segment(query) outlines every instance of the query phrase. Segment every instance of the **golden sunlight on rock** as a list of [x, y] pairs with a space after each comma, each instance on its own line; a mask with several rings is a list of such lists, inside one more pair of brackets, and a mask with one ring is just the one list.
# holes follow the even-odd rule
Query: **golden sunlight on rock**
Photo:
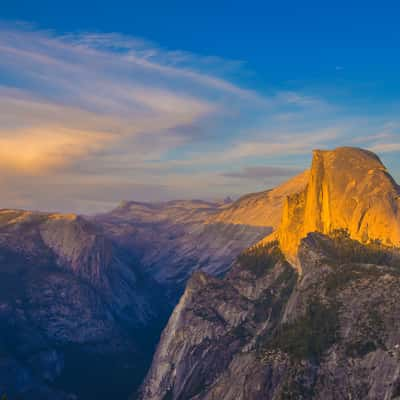
[[400, 246], [400, 194], [399, 187], [389, 174], [380, 160], [374, 153], [356, 148], [343, 147], [332, 151], [315, 150], [308, 183], [305, 189], [287, 197], [283, 209], [281, 224], [277, 231], [264, 240], [278, 239], [283, 250], [292, 263], [296, 264], [297, 251], [301, 239], [311, 232], [319, 232], [327, 234], [338, 229], [344, 229], [348, 231], [351, 237], [362, 242], [377, 240], [388, 246]]
[[220, 222], [232, 224], [239, 224], [253, 226], [268, 226], [275, 230], [279, 225], [282, 212], [282, 206], [286, 197], [291, 194], [304, 189], [307, 183], [309, 176], [309, 170], [305, 171], [273, 189], [257, 193], [246, 195], [225, 208], [215, 216], [212, 216], [208, 222]]

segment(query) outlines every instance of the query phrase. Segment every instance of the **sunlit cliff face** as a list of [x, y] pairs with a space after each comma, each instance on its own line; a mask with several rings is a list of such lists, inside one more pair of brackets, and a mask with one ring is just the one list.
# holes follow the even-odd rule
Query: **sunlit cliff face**
[[400, 246], [400, 189], [376, 155], [368, 151], [355, 148], [343, 147], [332, 151], [314, 150], [310, 175], [307, 186], [304, 190], [287, 197], [283, 210], [281, 225], [273, 237], [278, 239], [283, 250], [289, 259], [296, 263], [297, 250], [301, 239], [311, 232], [319, 232], [328, 234], [337, 229], [344, 229], [348, 231], [351, 237], [363, 242], [378, 240], [389, 246]]

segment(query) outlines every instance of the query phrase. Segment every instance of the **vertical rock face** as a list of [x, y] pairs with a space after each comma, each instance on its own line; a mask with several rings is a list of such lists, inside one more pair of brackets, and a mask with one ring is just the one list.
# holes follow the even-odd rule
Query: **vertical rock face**
[[277, 234], [283, 251], [292, 260], [296, 258], [297, 250], [300, 240], [310, 232], [319, 232], [327, 234], [338, 229], [344, 229], [348, 231], [352, 238], [365, 242], [377, 240], [389, 246], [400, 246], [400, 192], [399, 188], [377, 156], [369, 151], [355, 148], [344, 147], [331, 151], [314, 150], [313, 158], [307, 187], [301, 192], [288, 196], [284, 206], [281, 224]]
[[96, 286], [103, 287], [107, 285], [106, 275], [112, 260], [112, 244], [101, 234], [95, 226], [81, 217], [74, 215], [69, 216], [57, 215], [51, 215], [40, 227], [41, 236], [44, 242], [57, 256], [57, 261], [61, 267], [70, 268], [75, 274], [80, 276]]
[[399, 253], [400, 241], [399, 188], [376, 155], [365, 150], [350, 148], [339, 148], [332, 151], [315, 151], [307, 185], [304, 189], [289, 195], [283, 207], [281, 225], [276, 232], [242, 254], [224, 280], [197, 273], [192, 277], [161, 338], [152, 366], [139, 394], [142, 400], [242, 400], [313, 399], [317, 400], [356, 399], [394, 399], [400, 397], [400, 260]]
[[140, 394], [142, 400], [250, 400], [301, 399], [305, 400], [370, 399], [396, 399], [400, 394], [400, 305], [400, 264], [345, 236], [338, 240], [314, 232], [301, 241], [298, 253], [302, 271], [301, 276], [285, 261], [275, 243], [253, 249], [241, 256], [228, 276], [222, 280], [209, 277], [202, 273], [193, 275], [161, 338], [153, 363]]

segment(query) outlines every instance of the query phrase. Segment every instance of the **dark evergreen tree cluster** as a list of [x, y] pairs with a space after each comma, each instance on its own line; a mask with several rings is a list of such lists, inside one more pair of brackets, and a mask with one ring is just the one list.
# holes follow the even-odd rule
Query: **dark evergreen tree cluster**
[[277, 241], [273, 241], [268, 243], [260, 245], [255, 246], [247, 250], [240, 255], [239, 254], [238, 261], [242, 268], [250, 270], [256, 277], [260, 277], [273, 267], [279, 261], [284, 261], [284, 256], [280, 249]]

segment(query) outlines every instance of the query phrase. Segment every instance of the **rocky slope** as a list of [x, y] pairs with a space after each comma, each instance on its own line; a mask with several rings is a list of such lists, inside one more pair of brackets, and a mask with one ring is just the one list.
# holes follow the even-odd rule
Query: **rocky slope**
[[102, 215], [96, 217], [96, 223], [102, 224], [105, 230], [112, 238], [123, 246], [134, 250], [145, 272], [153, 277], [163, 285], [182, 288], [194, 270], [204, 269], [214, 275], [223, 274], [229, 267], [237, 255], [245, 248], [255, 243], [271, 231], [270, 226], [254, 226], [242, 224], [225, 223], [221, 221], [213, 222], [213, 217], [219, 213], [221, 205], [199, 201], [175, 201], [165, 203], [153, 204], [126, 202], [110, 213]]
[[97, 216], [94, 220], [98, 224], [102, 225], [107, 235], [122, 246], [134, 252], [144, 271], [162, 285], [171, 287], [170, 292], [177, 292], [172, 295], [173, 303], [183, 286], [194, 271], [201, 270], [215, 276], [221, 276], [228, 270], [238, 254], [246, 248], [256, 243], [277, 228], [282, 209], [286, 196], [302, 190], [307, 182], [308, 173], [307, 171], [272, 190], [247, 195], [228, 205], [199, 201], [176, 201], [154, 204], [131, 202], [125, 202], [111, 212]]
[[225, 223], [253, 226], [266, 226], [274, 230], [278, 227], [281, 221], [282, 207], [285, 202], [287, 196], [297, 193], [305, 188], [308, 182], [309, 176], [309, 171], [307, 170], [302, 173], [294, 177], [275, 188], [261, 192], [249, 194], [242, 197], [230, 205], [223, 208], [209, 219], [210, 223], [220, 222]]
[[174, 287], [183, 286], [193, 271], [205, 268], [212, 274], [221, 274], [227, 270], [236, 255], [246, 247], [255, 243], [271, 231], [269, 227], [257, 227], [219, 223], [206, 223], [207, 219], [218, 211], [220, 205], [198, 201], [176, 201], [157, 204], [150, 204], [130, 202], [124, 203], [119, 207], [108, 214], [97, 216], [95, 221], [103, 226], [108, 235], [122, 246], [133, 250], [138, 258], [145, 272], [156, 279], [161, 284]]
[[283, 211], [282, 223], [276, 233], [242, 254], [226, 277], [220, 279], [198, 272], [193, 275], [163, 334], [150, 370], [139, 395], [142, 400], [236, 399], [394, 399], [400, 397], [400, 330], [399, 321], [400, 257], [398, 247], [398, 187], [376, 156], [360, 149], [341, 148], [328, 152], [315, 151], [307, 188], [289, 196]]
[[163, 334], [150, 371], [141, 392], [141, 398], [146, 400], [167, 399], [233, 399], [393, 399], [400, 395], [400, 333], [399, 316], [400, 262], [381, 252], [359, 244], [348, 237], [330, 238], [320, 234], [310, 234], [300, 243], [299, 258], [303, 272], [301, 278], [285, 260], [276, 242], [253, 249], [243, 255], [226, 278], [220, 280], [197, 272], [190, 281]]
[[[11, 210], [1, 210], [0, 218], [0, 391], [8, 394], [9, 398], [61, 399], [72, 398], [99, 399], [118, 394], [123, 398], [139, 383], [156, 336], [151, 330], [158, 330], [161, 295], [155, 283], [143, 278], [133, 258], [103, 235], [99, 228], [81, 217]], [[136, 382], [127, 379], [127, 375], [136, 377]]]

